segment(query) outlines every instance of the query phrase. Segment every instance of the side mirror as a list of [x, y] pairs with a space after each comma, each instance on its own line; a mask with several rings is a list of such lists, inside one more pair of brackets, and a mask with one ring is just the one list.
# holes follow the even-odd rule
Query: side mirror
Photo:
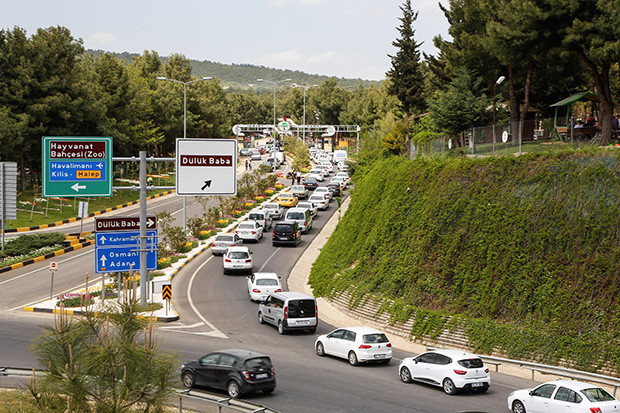
[[251, 256], [253, 253], [253, 251], [250, 251]]
[[527, 393], [531, 396], [534, 394], [534, 390], [532, 390]]

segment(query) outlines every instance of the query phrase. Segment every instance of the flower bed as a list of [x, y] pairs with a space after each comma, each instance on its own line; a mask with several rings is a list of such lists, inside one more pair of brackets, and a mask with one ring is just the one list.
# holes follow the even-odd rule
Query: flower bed
[[63, 306], [66, 308], [77, 307], [81, 307], [93, 304], [94, 300], [92, 294], [88, 293], [67, 293], [62, 295], [58, 297], [58, 301], [56, 304], [57, 307]]

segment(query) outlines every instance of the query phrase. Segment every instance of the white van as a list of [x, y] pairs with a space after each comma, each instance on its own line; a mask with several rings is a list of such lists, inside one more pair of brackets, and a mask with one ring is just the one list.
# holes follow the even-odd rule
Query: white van
[[348, 156], [346, 150], [337, 150], [333, 152], [333, 162], [336, 163], [340, 162], [344, 162], [347, 160]]
[[311, 229], [313, 224], [313, 220], [311, 212], [305, 208], [301, 208], [295, 207], [288, 210], [285, 217], [285, 221], [289, 221], [296, 222], [299, 226], [303, 233], [307, 233]]
[[260, 324], [268, 323], [277, 327], [280, 334], [284, 334], [290, 330], [301, 329], [314, 333], [318, 324], [318, 307], [314, 297], [303, 293], [295, 292], [281, 292], [270, 294], [266, 300], [260, 303], [258, 313], [258, 320]]
[[254, 209], [249, 212], [248, 217], [248, 221], [255, 221], [262, 226], [264, 230], [271, 228], [272, 224], [272, 220], [271, 215], [269, 210], [263, 209]]

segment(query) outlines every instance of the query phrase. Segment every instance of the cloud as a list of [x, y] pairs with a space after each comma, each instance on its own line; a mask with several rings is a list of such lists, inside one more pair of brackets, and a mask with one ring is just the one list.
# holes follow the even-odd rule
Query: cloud
[[322, 66], [326, 63], [339, 63], [345, 61], [348, 57], [332, 50], [325, 51], [314, 55], [309, 55], [295, 48], [293, 49], [256, 56], [254, 60], [261, 65], [278, 68], [284, 68], [309, 72], [315, 71], [318, 67]]
[[117, 39], [117, 36], [111, 33], [98, 31], [88, 36], [86, 40], [91, 43], [102, 46], [107, 46], [116, 43]]
[[328, 3], [332, 0], [269, 0], [268, 5], [276, 7], [283, 7], [291, 5], [308, 6], [315, 6]]

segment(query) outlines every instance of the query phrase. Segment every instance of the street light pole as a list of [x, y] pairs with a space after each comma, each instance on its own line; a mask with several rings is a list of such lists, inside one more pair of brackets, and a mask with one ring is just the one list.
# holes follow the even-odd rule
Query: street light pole
[[314, 84], [312, 85], [298, 85], [294, 87], [299, 87], [303, 89], [303, 140], [304, 144], [306, 143], [305, 138], [305, 134], [306, 130], [305, 126], [306, 126], [306, 90], [312, 87], [316, 87], [319, 85]]
[[293, 79], [286, 79], [278, 81], [272, 81], [261, 79], [255, 79], [259, 82], [261, 82], [273, 85], [273, 120], [274, 132], [276, 129], [276, 87], [279, 83], [283, 83], [291, 81]]
[[500, 76], [496, 81], [494, 84], [493, 99], [493, 154], [495, 154], [496, 138], [495, 125], [496, 127], [496, 86], [500, 84], [505, 80], [505, 76]]
[[[187, 85], [197, 82], [207, 80], [211, 80], [213, 77], [204, 77], [187, 82], [183, 82], [178, 80], [166, 78], [167, 77], [157, 77], [157, 80], [164, 80], [173, 82], [178, 83], [183, 85], [183, 98], [184, 102], [183, 111], [183, 138], [186, 139], [187, 111]], [[187, 226], [187, 197], [183, 195], [183, 230], [185, 233]]]

